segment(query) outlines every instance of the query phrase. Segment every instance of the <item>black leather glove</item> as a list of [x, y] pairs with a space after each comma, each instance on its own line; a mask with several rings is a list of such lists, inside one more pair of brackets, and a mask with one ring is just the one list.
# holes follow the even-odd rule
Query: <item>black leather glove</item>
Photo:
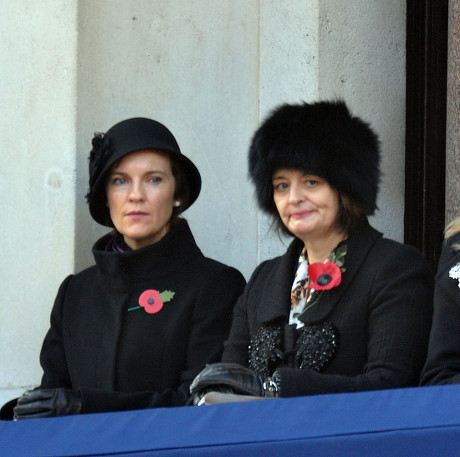
[[2, 406], [0, 410], [0, 421], [9, 421], [13, 420], [14, 416], [13, 411], [17, 403], [18, 398], [16, 398], [9, 401]]
[[18, 399], [16, 408], [14, 406], [14, 419], [40, 418], [76, 414], [81, 413], [82, 403], [80, 395], [76, 392], [69, 389], [59, 388], [55, 389], [38, 389], [27, 391]]
[[221, 391], [224, 389], [228, 389], [234, 393], [262, 397], [273, 398], [278, 396], [278, 386], [271, 378], [263, 379], [259, 374], [255, 374], [247, 368], [235, 363], [217, 363], [206, 366], [194, 379], [190, 387], [191, 394], [195, 396], [200, 396], [203, 392], [214, 391]]

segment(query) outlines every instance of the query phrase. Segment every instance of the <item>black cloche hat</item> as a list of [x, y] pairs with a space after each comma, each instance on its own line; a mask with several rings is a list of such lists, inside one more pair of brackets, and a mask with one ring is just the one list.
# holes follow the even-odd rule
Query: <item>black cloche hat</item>
[[124, 120], [114, 125], [104, 134], [96, 133], [92, 141], [92, 149], [89, 155], [89, 190], [86, 196], [91, 216], [97, 222], [103, 225], [113, 227], [106, 201], [106, 194], [105, 185], [107, 176], [112, 166], [126, 155], [137, 151], [150, 149], [167, 152], [174, 157], [182, 168], [188, 181], [190, 192], [189, 201], [182, 211], [191, 206], [198, 196], [201, 189], [201, 177], [199, 171], [192, 161], [182, 154], [175, 138], [168, 128], [155, 120], [140, 117]]

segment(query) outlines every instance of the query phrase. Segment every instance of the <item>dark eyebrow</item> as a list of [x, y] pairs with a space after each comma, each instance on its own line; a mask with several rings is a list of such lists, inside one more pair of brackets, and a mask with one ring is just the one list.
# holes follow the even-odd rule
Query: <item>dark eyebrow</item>
[[[147, 171], [143, 174], [144, 176], [152, 174], [158, 174], [167, 175], [168, 173], [164, 171], [160, 170], [151, 170]], [[116, 175], [129, 176], [129, 173], [122, 171], [117, 171], [115, 170], [110, 173], [110, 176]]]

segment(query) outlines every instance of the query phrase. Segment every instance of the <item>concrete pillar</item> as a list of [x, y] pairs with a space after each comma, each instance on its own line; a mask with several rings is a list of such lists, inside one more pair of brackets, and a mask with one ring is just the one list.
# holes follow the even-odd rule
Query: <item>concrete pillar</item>
[[448, 67], [447, 90], [447, 116], [446, 139], [446, 176], [446, 223], [448, 223], [460, 214], [460, 115], [460, 9], [460, 0], [449, 0], [448, 50]]
[[0, 403], [41, 382], [41, 374], [38, 358], [44, 336], [49, 326], [49, 314], [59, 285], [66, 275], [72, 273], [74, 264], [75, 160], [77, 17], [77, 0], [20, 0], [12, 2], [3, 2], [0, 14], [0, 96], [2, 111], [0, 119], [1, 167], [0, 192], [1, 198], [0, 209], [2, 228], [0, 271]]

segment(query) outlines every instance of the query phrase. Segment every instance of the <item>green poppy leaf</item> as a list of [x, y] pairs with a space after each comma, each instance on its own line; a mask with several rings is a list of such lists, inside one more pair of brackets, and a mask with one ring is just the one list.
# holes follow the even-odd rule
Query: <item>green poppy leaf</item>
[[335, 255], [338, 259], [342, 258], [346, 255], [347, 251], [347, 245], [342, 245], [344, 246], [340, 246], [335, 252]]
[[164, 302], [167, 302], [171, 301], [175, 294], [175, 292], [169, 290], [165, 290], [159, 294], [160, 299]]

